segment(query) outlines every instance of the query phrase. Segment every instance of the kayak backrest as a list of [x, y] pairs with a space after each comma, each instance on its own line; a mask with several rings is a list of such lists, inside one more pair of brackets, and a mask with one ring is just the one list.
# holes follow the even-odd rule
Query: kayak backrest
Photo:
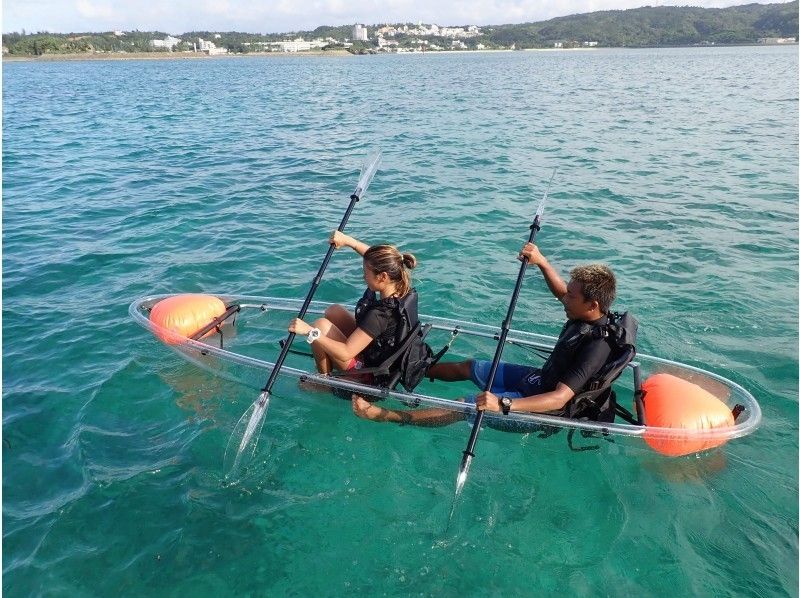
[[604, 422], [613, 422], [615, 417], [616, 397], [612, 389], [612, 385], [634, 358], [637, 352], [634, 345], [628, 344], [614, 352], [610, 359], [592, 379], [586, 389], [579, 393], [569, 401], [565, 407], [564, 416], [579, 419], [587, 419]]
[[613, 423], [616, 410], [616, 397], [611, 387], [614, 382], [637, 355], [635, 345], [638, 329], [638, 321], [628, 312], [623, 313], [608, 313], [608, 323], [593, 327], [592, 335], [607, 338], [613, 348], [609, 358], [583, 389], [566, 404], [562, 413], [566, 417]]

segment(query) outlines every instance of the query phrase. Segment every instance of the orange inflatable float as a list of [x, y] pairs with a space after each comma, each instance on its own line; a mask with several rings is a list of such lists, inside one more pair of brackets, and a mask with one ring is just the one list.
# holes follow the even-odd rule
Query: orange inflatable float
[[[185, 294], [169, 297], [160, 301], [153, 306], [149, 316], [150, 322], [155, 325], [155, 335], [167, 344], [177, 344], [190, 337], [217, 318], [223, 315], [226, 311], [226, 305], [218, 298], [213, 296], [200, 294]], [[214, 333], [213, 329], [204, 334], [204, 338]]]
[[[652, 375], [642, 385], [646, 428], [673, 428], [675, 432], [660, 430], [647, 430], [644, 435], [644, 439], [651, 448], [660, 453], [671, 456], [681, 456], [713, 448], [722, 444], [727, 440], [727, 435], [712, 433], [714, 429], [731, 427], [735, 425], [734, 417], [730, 407], [706, 390], [691, 382], [666, 373]], [[709, 434], [696, 434], [707, 430]]]

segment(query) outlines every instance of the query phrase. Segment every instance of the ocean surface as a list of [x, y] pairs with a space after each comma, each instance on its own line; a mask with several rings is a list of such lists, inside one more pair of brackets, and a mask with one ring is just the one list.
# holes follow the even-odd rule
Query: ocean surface
[[[354, 595], [798, 596], [798, 54], [796, 46], [342, 57], [259, 57], [197, 60], [3, 63], [2, 361], [2, 588], [5, 596], [261, 596]], [[310, 397], [290, 379], [278, 383], [253, 467], [235, 484], [223, 478], [223, 449], [239, 417], [255, 399], [251, 390], [206, 374], [176, 356], [128, 317], [128, 305], [139, 296], [170, 292], [219, 292], [303, 298], [325, 252], [328, 233], [339, 224], [367, 152], [382, 148], [383, 165], [349, 221], [348, 232], [368, 242], [390, 241], [417, 255], [421, 312], [496, 325], [503, 319], [519, 266], [515, 258], [553, 168], [557, 169], [537, 244], [564, 275], [577, 263], [604, 261], [619, 277], [618, 309], [630, 309], [640, 320], [639, 351], [707, 368], [746, 387], [762, 405], [764, 423], [754, 434], [705, 455], [672, 459], [597, 451], [571, 452], [562, 438], [542, 439], [487, 430], [480, 436], [468, 483], [448, 527], [456, 472], [470, 430], [465, 423], [433, 430], [359, 421], [345, 402]], [[528, 271], [513, 325], [557, 335], [564, 316], [536, 271]], [[363, 290], [359, 262], [352, 252], [336, 252], [316, 298], [352, 303]]]

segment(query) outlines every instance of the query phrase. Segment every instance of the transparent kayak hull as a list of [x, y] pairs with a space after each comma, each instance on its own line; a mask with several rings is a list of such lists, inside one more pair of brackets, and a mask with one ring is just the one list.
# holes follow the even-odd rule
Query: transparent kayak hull
[[[303, 300], [240, 295], [215, 295], [227, 305], [237, 304], [241, 309], [235, 316], [235, 323], [224, 323], [221, 333], [198, 340], [179, 338], [165, 344], [188, 361], [218, 376], [257, 390], [261, 388], [274, 367], [269, 357], [276, 358], [280, 350], [277, 341], [286, 337], [286, 325], [300, 310]], [[648, 439], [648, 442], [684, 441], [710, 447], [752, 433], [761, 423], [761, 410], [753, 396], [739, 384], [704, 369], [648, 355], [638, 354], [633, 364], [644, 379], [654, 374], [666, 372], [703, 387], [732, 409], [738, 405], [743, 407], [734, 426], [706, 430], [666, 428], [636, 425], [624, 422], [605, 423], [569, 419], [541, 414], [510, 413], [506, 416], [487, 412], [483, 420], [489, 425], [500, 422], [507, 427], [512, 421], [521, 428], [543, 426], [550, 428], [581, 431], [585, 435], [597, 435]], [[332, 388], [394, 400], [405, 406], [441, 408], [464, 413], [466, 417], [475, 412], [474, 406], [460, 400], [416, 392], [378, 388], [350, 380], [316, 374], [311, 359], [305, 358], [301, 366], [285, 364], [279, 373], [283, 376], [307, 380]], [[501, 329], [497, 327], [420, 314], [422, 324], [430, 324], [432, 332], [426, 339], [435, 351], [453, 337], [453, 331], [457, 329], [458, 338], [467, 338], [466, 355], [492, 355]], [[132, 319], [163, 340], [170, 333], [149, 320], [149, 312], [157, 302], [175, 295], [165, 294], [144, 297], [133, 302], [128, 309]], [[551, 350], [557, 339], [551, 336], [511, 329], [508, 338], [509, 346], [544, 352]], [[626, 371], [614, 384], [619, 403], [633, 409], [634, 371]], [[308, 314], [322, 315], [331, 303], [311, 301]], [[294, 343], [297, 348], [308, 350], [304, 343]]]

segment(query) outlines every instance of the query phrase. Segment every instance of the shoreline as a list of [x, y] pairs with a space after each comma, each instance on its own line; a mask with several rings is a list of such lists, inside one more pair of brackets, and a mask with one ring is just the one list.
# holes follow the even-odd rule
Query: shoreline
[[156, 52], [93, 53], [57, 54], [44, 54], [39, 56], [27, 55], [13, 55], [5, 54], [2, 58], [2, 62], [46, 62], [69, 61], [85, 61], [108, 60], [112, 61], [139, 60], [187, 60], [210, 59], [225, 59], [259, 57], [302, 56], [318, 57], [335, 56], [355, 56], [344, 50], [331, 50], [328, 51], [281, 52], [240, 54], [223, 54], [211, 55], [201, 52], [182, 52], [178, 53]]
[[[92, 53], [28, 55], [17, 55], [3, 54], [2, 62], [39, 62], [86, 61], [169, 60], [232, 59], [292, 57], [307, 57], [315, 58], [328, 57], [357, 57], [361, 54], [352, 54], [346, 50], [312, 50], [300, 52], [268, 52], [241, 54], [221, 54], [211, 55], [201, 52], [184, 52], [178, 53], [156, 52]], [[549, 48], [529, 48], [517, 50], [506, 49], [418, 51], [412, 52], [383, 52], [372, 55], [425, 55], [448, 54], [469, 54], [511, 52], [589, 52], [603, 50], [658, 49], [734, 47], [767, 47], [798, 46], [798, 42], [779, 44], [720, 44], [705, 46], [645, 46], [603, 47]]]

